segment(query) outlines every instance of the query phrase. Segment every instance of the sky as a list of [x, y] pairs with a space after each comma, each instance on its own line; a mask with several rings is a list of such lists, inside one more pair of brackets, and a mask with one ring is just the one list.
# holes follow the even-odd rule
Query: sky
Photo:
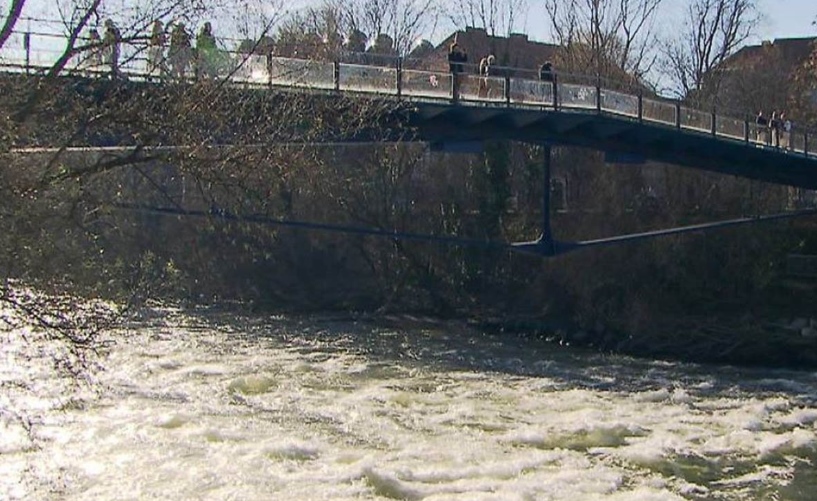
[[811, 24], [817, 17], [817, 1], [813, 0], [760, 0], [759, 3], [766, 16], [765, 23], [761, 25], [760, 30], [763, 39], [804, 37], [809, 36], [817, 36], [817, 27]]
[[[757, 43], [763, 40], [770, 40], [776, 38], [789, 38], [811, 36], [817, 36], [817, 27], [812, 24], [817, 16], [817, 0], [755, 0], [763, 17], [761, 24], [758, 29], [758, 37], [750, 42]], [[548, 32], [548, 23], [541, 17], [544, 12], [541, 0], [528, 0], [529, 12], [526, 21], [518, 26], [515, 31], [526, 33], [534, 40], [549, 42], [554, 41]], [[682, 18], [687, 0], [665, 0], [656, 19], [658, 26], [667, 29], [672, 29], [677, 21]], [[38, 17], [54, 14], [54, 0], [28, 0], [24, 13]], [[436, 43], [450, 34], [451, 28], [441, 21], [433, 34], [426, 34]], [[288, 0], [283, 3], [290, 9], [303, 5], [320, 3], [320, 0]], [[129, 4], [129, 0], [103, 0], [103, 3]], [[7, 13], [11, 0], [5, 0], [0, 4], [5, 6], [3, 14]]]
[[[753, 43], [780, 38], [812, 37], [817, 36], [817, 27], [811, 24], [817, 17], [817, 0], [756, 0], [762, 19], [757, 31], [757, 37], [749, 42]], [[527, 22], [519, 31], [528, 33], [531, 39], [551, 43], [553, 38], [549, 36], [547, 23], [537, 19], [539, 13], [543, 12], [542, 8], [537, 6], [538, 0], [529, 0], [529, 12]], [[684, 16], [684, 7], [688, 4], [687, 0], [665, 0], [656, 18], [657, 25], [664, 29], [670, 29]]]

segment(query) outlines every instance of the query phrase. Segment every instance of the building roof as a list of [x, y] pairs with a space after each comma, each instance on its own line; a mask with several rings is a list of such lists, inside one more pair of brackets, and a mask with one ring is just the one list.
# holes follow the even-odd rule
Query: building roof
[[817, 48], [817, 37], [807, 37], [803, 38], [794, 38], [776, 39], [769, 41], [764, 41], [758, 45], [745, 46], [727, 60], [728, 66], [737, 67], [762, 63], [765, 58], [772, 56], [780, 63], [793, 69], [805, 61]]

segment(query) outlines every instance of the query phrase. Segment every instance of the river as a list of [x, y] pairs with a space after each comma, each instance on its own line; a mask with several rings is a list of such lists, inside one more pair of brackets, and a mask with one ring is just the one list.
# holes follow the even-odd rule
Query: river
[[53, 346], [18, 328], [3, 333], [0, 410], [0, 499], [128, 500], [132, 499], [219, 500], [403, 499], [408, 500], [671, 500], [679, 499], [813, 500], [817, 490], [817, 378], [815, 373], [703, 366], [594, 354], [513, 335], [488, 334], [462, 325], [398, 317], [378, 324], [326, 317], [248, 316], [156, 309], [109, 335], [112, 342], [86, 384], [73, 385], [45, 363]]

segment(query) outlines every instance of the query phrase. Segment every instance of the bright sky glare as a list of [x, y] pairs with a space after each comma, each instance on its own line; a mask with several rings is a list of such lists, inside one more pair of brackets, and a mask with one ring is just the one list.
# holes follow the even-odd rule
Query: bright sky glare
[[[817, 36], [817, 26], [812, 24], [817, 18], [817, 0], [756, 0], [759, 11], [762, 17], [760, 25], [757, 30], [757, 37], [750, 42], [752, 43], [779, 38], [813, 37]], [[527, 20], [517, 31], [527, 32], [531, 39], [547, 42], [552, 41], [547, 23], [543, 16], [544, 11], [539, 0], [529, 0], [529, 10]], [[665, 0], [656, 18], [657, 28], [665, 32], [672, 29], [677, 29], [684, 17], [687, 0]]]
[[765, 22], [759, 31], [762, 39], [808, 37], [817, 36], [817, 27], [812, 24], [817, 16], [817, 3], [813, 0], [759, 0], [760, 5], [766, 17]]
[[[765, 39], [817, 36], [817, 27], [813, 23], [817, 16], [817, 2], [813, 0], [756, 0], [763, 17], [756, 39], [751, 42], [756, 43]], [[527, 32], [531, 39], [542, 41], [553, 41], [548, 31], [548, 24], [544, 18], [544, 10], [540, 0], [529, 0], [529, 9], [527, 19], [518, 25], [516, 31]], [[678, 22], [682, 17], [687, 0], [665, 0], [656, 22], [659, 28], [663, 30], [677, 28]], [[54, 0], [28, 0], [24, 15], [40, 17], [50, 14], [55, 17]], [[434, 33], [427, 34], [434, 43], [447, 36], [452, 29], [445, 21], [441, 21]], [[285, 2], [286, 8], [291, 11], [301, 5], [318, 5], [320, 0], [295, 0]], [[3, 16], [8, 12], [11, 0], [6, 0], [1, 3], [4, 5]], [[127, 0], [111, 0], [117, 3], [127, 3]], [[213, 20], [218, 33], [218, 20]]]

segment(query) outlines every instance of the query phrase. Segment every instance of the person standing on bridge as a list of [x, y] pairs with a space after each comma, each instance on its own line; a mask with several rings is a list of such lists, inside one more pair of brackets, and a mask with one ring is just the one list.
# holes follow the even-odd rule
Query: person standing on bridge
[[205, 22], [196, 39], [196, 70], [198, 78], [211, 78], [216, 76], [217, 70], [216, 66], [217, 54], [217, 43], [212, 31], [212, 26], [210, 22]]
[[478, 86], [478, 97], [482, 98], [487, 95], [487, 68], [488, 64], [487, 61], [487, 57], [483, 57], [479, 63], [478, 70], [480, 76]]
[[791, 141], [792, 123], [787, 117], [785, 113], [781, 113], [780, 120], [782, 125], [781, 136], [781, 146], [786, 149], [791, 149]]
[[160, 20], [155, 20], [152, 26], [151, 36], [149, 40], [148, 57], [148, 75], [152, 75], [157, 74], [161, 77], [167, 75], [167, 68], [165, 62], [164, 48], [167, 40], [163, 25]]
[[448, 59], [449, 65], [449, 69], [452, 74], [457, 74], [463, 72], [463, 63], [467, 62], [467, 56], [457, 41], [457, 36], [455, 35], [454, 39], [449, 47]]
[[763, 144], [767, 143], [768, 126], [769, 124], [761, 109], [758, 113], [756, 120], [756, 139], [758, 143]]
[[102, 64], [102, 41], [97, 28], [90, 29], [88, 40], [89, 54], [86, 63], [89, 69], [92, 70], [98, 71]]
[[775, 147], [780, 147], [779, 140], [781, 124], [777, 114], [777, 111], [773, 111], [771, 118], [769, 121], [769, 129], [771, 141], [771, 145]]
[[556, 93], [556, 76], [553, 67], [553, 63], [548, 60], [541, 65], [539, 69], [539, 80], [544, 83], [539, 89], [542, 94], [543, 101], [555, 99]]
[[462, 73], [464, 63], [467, 63], [467, 54], [463, 48], [458, 44], [456, 34], [450, 46], [448, 55], [449, 67], [452, 74], [452, 97], [455, 101], [459, 98], [460, 78], [460, 74]]
[[109, 18], [105, 22], [105, 31], [102, 42], [105, 56], [105, 63], [110, 65], [112, 79], [120, 76], [119, 62], [121, 35], [113, 20]]
[[547, 61], [542, 64], [540, 68], [539, 75], [540, 81], [547, 82], [553, 82], [553, 66], [551, 61]]
[[177, 78], [184, 79], [191, 57], [191, 38], [185, 27], [184, 23], [177, 23], [173, 29], [170, 39], [169, 57], [170, 61], [172, 75]]
[[478, 91], [478, 96], [484, 98], [490, 97], [491, 91], [489, 77], [492, 73], [492, 66], [495, 60], [494, 55], [489, 55], [480, 61], [479, 69], [480, 77]]

